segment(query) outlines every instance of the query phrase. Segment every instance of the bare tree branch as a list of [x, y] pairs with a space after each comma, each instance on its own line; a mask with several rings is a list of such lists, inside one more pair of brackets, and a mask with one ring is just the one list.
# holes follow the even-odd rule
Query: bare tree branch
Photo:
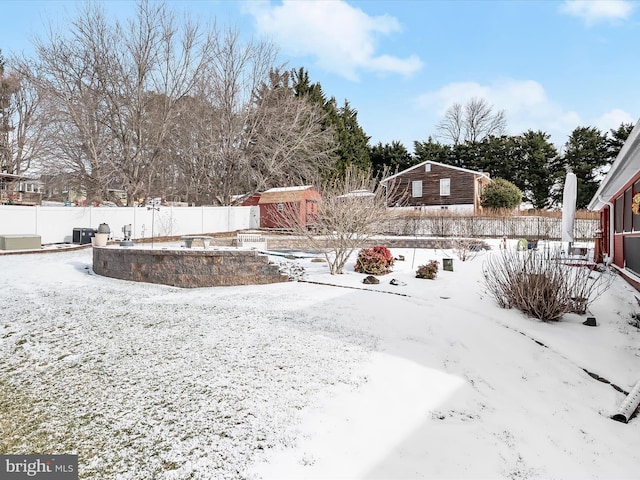
[[451, 141], [455, 145], [459, 145], [463, 141], [467, 143], [479, 142], [490, 136], [499, 136], [504, 134], [506, 127], [506, 114], [504, 110], [494, 112], [493, 107], [487, 103], [485, 99], [473, 97], [463, 106], [458, 103], [454, 103], [447, 111], [443, 120], [438, 123], [436, 127], [440, 138]]

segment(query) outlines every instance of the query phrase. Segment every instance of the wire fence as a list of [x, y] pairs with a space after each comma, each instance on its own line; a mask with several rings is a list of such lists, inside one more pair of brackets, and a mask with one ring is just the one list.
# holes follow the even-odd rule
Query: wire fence
[[[395, 218], [387, 221], [385, 233], [394, 235], [417, 236], [491, 238], [500, 238], [504, 236], [511, 238], [521, 238], [537, 240], [562, 240], [562, 218], [535, 216], [488, 217], [474, 216], [452, 216], [414, 217]], [[599, 227], [599, 221], [595, 219], [576, 219], [574, 223], [574, 241], [588, 241], [593, 240], [595, 232]]]

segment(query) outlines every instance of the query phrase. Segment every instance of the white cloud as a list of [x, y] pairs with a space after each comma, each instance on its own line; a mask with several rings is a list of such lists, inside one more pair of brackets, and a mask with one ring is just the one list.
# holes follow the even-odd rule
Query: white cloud
[[565, 142], [567, 137], [575, 128], [581, 124], [581, 117], [575, 112], [566, 110], [548, 98], [544, 89], [538, 82], [527, 80], [502, 79], [489, 85], [483, 85], [473, 82], [462, 82], [449, 84], [435, 91], [425, 93], [416, 99], [417, 105], [424, 110], [435, 110], [439, 117], [437, 121], [441, 120], [448, 108], [457, 102], [464, 105], [472, 98], [484, 98], [496, 111], [505, 110], [507, 121], [507, 129], [509, 134], [516, 135], [528, 130], [540, 130], [549, 134], [553, 143], [559, 145]]
[[603, 114], [594, 121], [595, 126], [604, 133], [608, 132], [612, 129], [617, 129], [621, 123], [630, 123], [635, 125], [636, 121], [630, 114], [620, 109], [612, 109], [612, 110]]
[[273, 5], [269, 2], [248, 3], [248, 12], [254, 16], [258, 33], [266, 35], [280, 47], [283, 52], [293, 56], [313, 56], [320, 67], [352, 80], [357, 80], [359, 71], [368, 71], [384, 73], [399, 73], [403, 75], [409, 75], [422, 68], [422, 61], [415, 55], [403, 58], [378, 53], [378, 40], [382, 36], [400, 32], [402, 28], [396, 18], [386, 15], [372, 17], [341, 0], [314, 1], [308, 2], [284, 0], [281, 5]]
[[621, 20], [628, 18], [635, 7], [633, 3], [627, 0], [566, 0], [560, 7], [561, 12], [583, 19], [589, 25], [602, 21]]

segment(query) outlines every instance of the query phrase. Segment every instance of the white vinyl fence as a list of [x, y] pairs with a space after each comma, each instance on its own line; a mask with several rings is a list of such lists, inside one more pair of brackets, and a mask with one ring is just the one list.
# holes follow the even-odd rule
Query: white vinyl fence
[[192, 234], [224, 232], [255, 228], [259, 227], [259, 207], [158, 207], [151, 209], [144, 207], [81, 207], [15, 206], [1, 205], [0, 210], [0, 234], [33, 234], [40, 235], [42, 244], [61, 243], [71, 243], [74, 228], [88, 228], [97, 229], [102, 222], [108, 224], [113, 238], [118, 239], [123, 238], [122, 228], [131, 223], [133, 239]]

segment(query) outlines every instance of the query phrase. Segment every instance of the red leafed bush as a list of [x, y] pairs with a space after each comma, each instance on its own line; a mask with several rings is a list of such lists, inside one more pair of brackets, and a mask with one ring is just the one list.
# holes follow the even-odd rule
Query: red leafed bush
[[419, 266], [416, 272], [416, 278], [435, 279], [437, 275], [438, 269], [438, 260], [430, 260], [427, 264]]
[[374, 246], [376, 247], [363, 249], [359, 251], [357, 260], [354, 268], [356, 272], [372, 275], [383, 275], [389, 273], [394, 263], [394, 259], [388, 248], [383, 246]]

